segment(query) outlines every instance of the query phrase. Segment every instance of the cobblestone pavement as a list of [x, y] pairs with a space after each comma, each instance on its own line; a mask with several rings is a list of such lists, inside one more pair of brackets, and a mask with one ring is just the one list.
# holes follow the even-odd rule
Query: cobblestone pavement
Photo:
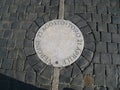
[[[120, 1], [118, 0], [65, 0], [65, 19], [70, 20], [78, 26], [82, 32], [85, 40], [85, 47], [82, 54], [78, 60], [73, 64], [69, 66], [62, 69], [60, 75], [59, 90], [64, 90], [64, 88], [71, 88], [75, 90], [119, 90], [120, 86]], [[0, 73], [8, 76], [20, 81], [30, 84], [34, 85], [34, 86], [46, 89], [51, 90], [52, 83], [53, 77], [53, 66], [48, 66], [38, 59], [33, 46], [33, 41], [36, 33], [39, 28], [45, 23], [51, 20], [58, 18], [59, 6], [59, 0], [0, 0]]]

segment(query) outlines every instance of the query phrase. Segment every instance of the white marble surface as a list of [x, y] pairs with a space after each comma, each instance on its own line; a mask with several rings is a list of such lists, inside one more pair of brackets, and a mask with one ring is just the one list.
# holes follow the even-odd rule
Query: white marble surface
[[53, 20], [48, 22], [41, 27], [36, 34], [34, 41], [34, 47], [37, 54], [40, 59], [45, 63], [49, 65], [53, 65], [55, 67], [62, 67], [70, 65], [77, 60], [80, 56], [84, 47], [84, 40], [83, 36], [81, 32], [77, 26], [71, 22], [67, 20], [63, 20], [59, 19], [57, 20]]

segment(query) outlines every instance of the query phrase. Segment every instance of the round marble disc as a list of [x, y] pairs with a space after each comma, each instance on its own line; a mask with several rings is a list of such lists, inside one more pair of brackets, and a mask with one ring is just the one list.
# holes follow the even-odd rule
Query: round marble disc
[[84, 46], [84, 39], [82, 34], [80, 30], [76, 25], [71, 22], [67, 20], [56, 19], [58, 20], [53, 20], [46, 23], [41, 27], [40, 28], [37, 32], [34, 41], [34, 47], [37, 54], [40, 59], [41, 60], [48, 65], [53, 65], [55, 67], [64, 67], [70, 65], [76, 61], [80, 56], [83, 50]]

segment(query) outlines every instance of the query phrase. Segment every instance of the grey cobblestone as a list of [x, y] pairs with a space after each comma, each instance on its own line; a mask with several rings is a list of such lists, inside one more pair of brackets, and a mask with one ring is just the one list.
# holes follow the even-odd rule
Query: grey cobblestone
[[[70, 81], [71, 74], [72, 70], [72, 67], [68, 67], [66, 68], [61, 70], [60, 75], [60, 83], [69, 83]], [[66, 73], [66, 74], [65, 75], [65, 73]]]
[[103, 32], [101, 32], [101, 40], [104, 42], [111, 42], [111, 33]]
[[30, 72], [26, 72], [25, 81], [30, 84], [33, 84], [34, 86], [36, 78], [36, 73], [32, 71], [28, 71]]
[[120, 64], [119, 59], [120, 59], [120, 55], [118, 54], [112, 54], [113, 62], [112, 60], [113, 64]]
[[77, 64], [74, 64], [73, 67], [72, 74], [72, 78], [76, 77], [77, 75], [81, 73], [81, 71], [79, 67], [78, 68]]
[[6, 38], [12, 38], [13, 32], [12, 30], [5, 30], [3, 37]]
[[113, 23], [116, 24], [120, 24], [120, 17], [118, 16], [113, 16], [112, 19]]
[[17, 59], [18, 55], [18, 49], [12, 49], [14, 50], [10, 50], [8, 54], [8, 58], [11, 59]]
[[91, 19], [93, 19], [93, 22], [102, 22], [102, 19], [100, 14], [92, 14], [92, 17], [95, 17]]
[[107, 32], [107, 24], [102, 23], [98, 23], [98, 31]]
[[109, 30], [108, 28], [109, 32], [113, 33], [117, 33], [117, 25], [113, 24], [108, 24]]
[[100, 3], [97, 5], [97, 10], [98, 14], [107, 14], [107, 8], [104, 4]]
[[82, 53], [82, 54], [87, 60], [91, 61], [93, 57], [93, 52], [87, 49], [84, 49]]
[[103, 53], [101, 55], [101, 63], [106, 64], [111, 64], [112, 60], [111, 58], [111, 54], [107, 54]]
[[16, 79], [24, 82], [25, 80], [25, 75], [26, 73], [22, 71], [18, 71], [16, 72], [15, 73], [15, 77]]
[[42, 71], [41, 76], [49, 80], [53, 79], [52, 78], [53, 72], [53, 67], [51, 66], [47, 66], [43, 72]]
[[115, 43], [108, 43], [108, 52], [111, 53], [118, 53], [118, 51], [117, 44]]
[[120, 43], [120, 35], [118, 34], [112, 34], [112, 41], [116, 43]]
[[99, 52], [105, 52], [106, 53], [107, 52], [107, 48], [106, 43], [102, 42], [98, 42], [96, 46], [96, 51]]
[[111, 21], [111, 15], [109, 14], [102, 14], [102, 22], [105, 23], [110, 23]]
[[2, 64], [2, 68], [5, 69], [12, 69], [13, 61], [12, 59], [4, 59]]
[[93, 60], [93, 63], [100, 63], [100, 53], [95, 52]]
[[105, 65], [100, 64], [96, 64], [94, 65], [95, 73], [95, 85], [100, 86], [104, 86], [105, 84]]
[[0, 57], [3, 58], [7, 58], [8, 50], [4, 48], [0, 48]]
[[[116, 70], [117, 70], [116, 66], [112, 65], [107, 65], [106, 67], [107, 71], [106, 69], [107, 74], [106, 72], [107, 76], [106, 79], [107, 77], [106, 82], [107, 82], [106, 85], [107, 87], [116, 88], [117, 86], [117, 74]], [[111, 77], [112, 77], [112, 78], [111, 79]]]

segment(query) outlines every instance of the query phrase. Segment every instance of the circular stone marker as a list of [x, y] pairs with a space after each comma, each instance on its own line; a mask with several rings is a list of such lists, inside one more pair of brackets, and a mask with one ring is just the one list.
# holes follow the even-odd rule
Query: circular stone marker
[[82, 34], [80, 30], [76, 25], [71, 22], [67, 20], [66, 20], [56, 19], [58, 20], [53, 20], [46, 23], [40, 28], [36, 34], [34, 41], [34, 47], [36, 52], [38, 56], [42, 61], [48, 65], [53, 65], [55, 67], [62, 67], [70, 65], [77, 60], [80, 56], [83, 50], [84, 46], [84, 39]]

